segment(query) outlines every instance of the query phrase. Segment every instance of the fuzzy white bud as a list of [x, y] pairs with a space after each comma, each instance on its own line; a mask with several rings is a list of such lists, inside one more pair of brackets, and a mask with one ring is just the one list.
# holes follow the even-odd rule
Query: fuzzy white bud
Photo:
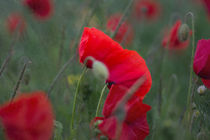
[[93, 62], [92, 71], [97, 78], [105, 80], [108, 79], [109, 75], [109, 72], [106, 66], [106, 65], [99, 61], [96, 60]]
[[202, 85], [198, 87], [197, 91], [200, 95], [204, 94], [207, 88], [203, 85]]

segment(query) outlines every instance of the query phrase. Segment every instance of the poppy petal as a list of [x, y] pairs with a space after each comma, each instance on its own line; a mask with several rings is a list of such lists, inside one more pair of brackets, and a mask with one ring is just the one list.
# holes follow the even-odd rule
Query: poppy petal
[[210, 80], [202, 79], [203, 84], [209, 89], [210, 89]]
[[53, 115], [52, 108], [46, 96], [43, 92], [34, 92], [30, 94], [23, 94], [15, 99], [14, 101], [7, 103], [4, 105], [0, 107], [0, 118], [6, 133], [8, 139], [11, 140], [48, 140], [51, 138], [53, 127]]
[[203, 40], [199, 40], [197, 46], [194, 58], [193, 67], [195, 73], [202, 78], [206, 79], [210, 79], [210, 40], [201, 39]]

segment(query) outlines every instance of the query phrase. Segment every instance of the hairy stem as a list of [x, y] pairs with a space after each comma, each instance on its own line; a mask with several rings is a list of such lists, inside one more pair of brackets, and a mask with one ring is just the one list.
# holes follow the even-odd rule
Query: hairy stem
[[87, 70], [87, 69], [85, 66], [82, 72], [78, 81], [75, 93], [73, 103], [72, 114], [70, 128], [70, 133], [72, 136], [73, 133], [73, 131], [74, 127], [73, 129], [74, 121], [75, 111], [77, 98], [78, 94], [81, 81], [83, 77]]
[[195, 44], [195, 35], [194, 20], [194, 16], [192, 12], [190, 12], [185, 15], [187, 16], [191, 16], [192, 24], [192, 49], [191, 56], [190, 69], [190, 73], [189, 84], [188, 89], [187, 102], [187, 106], [185, 114], [186, 121], [188, 128], [191, 128], [190, 123], [191, 121], [192, 109], [191, 105], [192, 106], [191, 98], [192, 88], [193, 70], [193, 60], [194, 56]]
[[107, 85], [105, 85], [102, 90], [100, 96], [97, 107], [96, 112], [96, 113], [95, 117], [99, 116], [98, 115], [101, 104], [101, 103], [103, 96], [105, 90]]

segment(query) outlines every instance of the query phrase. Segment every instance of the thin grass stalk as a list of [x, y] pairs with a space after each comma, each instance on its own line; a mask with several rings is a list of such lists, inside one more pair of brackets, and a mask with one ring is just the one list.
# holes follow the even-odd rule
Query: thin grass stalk
[[14, 51], [14, 47], [16, 42], [19, 37], [18, 35], [20, 34], [16, 35], [16, 36], [13, 40], [12, 42], [8, 53], [7, 56], [3, 62], [0, 69], [0, 79], [2, 75], [10, 60], [12, 56]]
[[107, 85], [105, 85], [102, 90], [100, 96], [97, 107], [96, 112], [95, 118], [96, 116], [97, 118], [100, 108], [100, 107], [102, 103], [101, 104], [104, 93], [105, 89], [106, 89]]
[[12, 94], [11, 95], [10, 101], [12, 102], [16, 95], [19, 88], [20, 84], [22, 80], [27, 67], [30, 62], [31, 64], [31, 61], [27, 60], [29, 61], [25, 62], [23, 67], [19, 75], [18, 81], [17, 82], [14, 88], [14, 90]]

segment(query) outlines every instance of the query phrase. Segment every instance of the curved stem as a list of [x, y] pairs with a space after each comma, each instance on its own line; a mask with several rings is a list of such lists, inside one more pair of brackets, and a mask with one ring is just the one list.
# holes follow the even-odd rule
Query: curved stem
[[99, 116], [98, 115], [101, 104], [102, 98], [107, 85], [105, 85], [102, 90], [100, 96], [97, 107], [96, 112], [96, 113], [95, 117]]
[[186, 16], [190, 15], [191, 16], [192, 24], [192, 49], [191, 56], [190, 71], [190, 76], [188, 89], [187, 102], [187, 106], [185, 116], [187, 123], [189, 126], [190, 129], [191, 115], [191, 94], [192, 86], [193, 70], [193, 60], [194, 56], [195, 44], [195, 33], [194, 29], [195, 31], [194, 26], [194, 16], [192, 12], [190, 12], [186, 14]]
[[70, 127], [70, 131], [71, 133], [69, 134], [72, 134], [73, 130], [74, 119], [75, 111], [77, 97], [79, 90], [80, 84], [83, 77], [87, 70], [87, 69], [85, 66], [82, 72], [78, 81], [75, 93], [73, 103], [72, 114]]

